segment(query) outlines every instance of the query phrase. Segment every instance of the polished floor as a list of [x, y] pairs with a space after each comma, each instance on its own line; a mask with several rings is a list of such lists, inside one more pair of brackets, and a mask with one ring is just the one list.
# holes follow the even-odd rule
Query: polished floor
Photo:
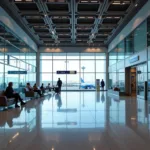
[[107, 96], [107, 92], [97, 92], [63, 92], [59, 95], [51, 94], [42, 99], [28, 101], [25, 107], [15, 109], [15, 108], [4, 111], [0, 111], [0, 150], [150, 150], [150, 104], [143, 100], [137, 99], [133, 97], [124, 97], [120, 99], [109, 97]]

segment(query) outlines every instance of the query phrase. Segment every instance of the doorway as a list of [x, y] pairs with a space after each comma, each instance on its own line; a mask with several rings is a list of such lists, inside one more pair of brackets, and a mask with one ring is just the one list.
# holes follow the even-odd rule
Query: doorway
[[137, 70], [136, 66], [132, 66], [134, 67], [129, 67], [125, 69], [125, 71], [126, 77], [125, 75], [126, 79], [125, 78], [126, 82], [126, 85], [125, 90], [127, 95], [130, 96], [136, 96], [137, 94], [136, 95], [137, 91], [137, 85], [136, 70]]
[[139, 65], [126, 68], [126, 89], [125, 87], [126, 91], [126, 94], [130, 96], [135, 96], [141, 99], [145, 99], [146, 101], [147, 97], [147, 64], [145, 63], [141, 64], [139, 64]]

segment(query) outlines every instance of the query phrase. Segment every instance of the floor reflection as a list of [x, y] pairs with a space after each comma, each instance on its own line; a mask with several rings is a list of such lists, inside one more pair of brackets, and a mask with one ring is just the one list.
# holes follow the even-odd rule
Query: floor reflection
[[60, 94], [51, 93], [44, 98], [46, 99], [33, 100], [29, 101], [25, 107], [14, 109], [10, 109], [7, 111], [0, 111], [0, 149], [11, 150], [30, 150], [34, 149], [39, 150], [46, 150], [50, 149], [57, 150], [66, 150], [73, 149], [100, 150], [100, 149], [107, 150], [146, 150], [150, 149], [150, 143], [149, 145], [150, 135], [150, 103], [146, 101], [132, 97], [122, 97], [119, 99], [111, 97], [108, 97], [106, 92], [63, 92]]

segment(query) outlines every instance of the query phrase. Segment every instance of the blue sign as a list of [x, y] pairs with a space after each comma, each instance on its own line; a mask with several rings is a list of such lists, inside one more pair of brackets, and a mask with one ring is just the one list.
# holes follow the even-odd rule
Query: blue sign
[[139, 56], [134, 56], [130, 58], [129, 61], [131, 63], [133, 63], [139, 60]]
[[27, 71], [8, 71], [8, 74], [27, 74]]
[[77, 71], [58, 71], [55, 73], [60, 74], [77, 74]]

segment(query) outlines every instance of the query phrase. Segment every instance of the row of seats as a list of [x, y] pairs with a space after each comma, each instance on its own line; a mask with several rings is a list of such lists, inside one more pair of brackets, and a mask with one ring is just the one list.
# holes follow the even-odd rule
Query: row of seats
[[[15, 98], [7, 98], [5, 94], [5, 91], [0, 91], [0, 107], [5, 107], [6, 108], [10, 106], [15, 104]], [[40, 97], [38, 95], [37, 92], [32, 91], [28, 91], [25, 87], [24, 90], [25, 100], [26, 98], [31, 99], [36, 99]], [[45, 89], [44, 91], [44, 95], [50, 94], [49, 93], [49, 89]]]

